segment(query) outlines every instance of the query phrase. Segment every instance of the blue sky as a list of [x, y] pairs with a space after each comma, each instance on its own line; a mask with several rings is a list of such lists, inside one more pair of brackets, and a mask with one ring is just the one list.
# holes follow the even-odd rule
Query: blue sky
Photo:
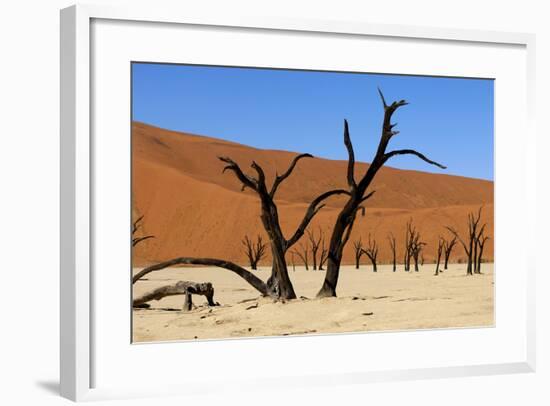
[[388, 166], [493, 180], [493, 99], [494, 85], [493, 80], [305, 71], [135, 63], [132, 68], [133, 119], [164, 128], [221, 138], [260, 148], [312, 153], [316, 156], [332, 159], [348, 159], [342, 136], [344, 118], [348, 119], [357, 161], [370, 162], [377, 146], [380, 135], [383, 111], [376, 87], [381, 88], [388, 102], [405, 98], [410, 104], [398, 110], [394, 117], [398, 130], [402, 132], [392, 139], [389, 149], [412, 148], [447, 166], [448, 170], [441, 170], [412, 157], [397, 157], [390, 160]]

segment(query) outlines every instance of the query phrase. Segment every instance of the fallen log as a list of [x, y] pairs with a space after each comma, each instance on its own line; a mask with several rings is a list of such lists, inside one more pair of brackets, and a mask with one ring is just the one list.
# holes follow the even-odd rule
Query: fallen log
[[216, 306], [220, 304], [213, 300], [214, 292], [214, 288], [210, 282], [198, 283], [187, 281], [180, 281], [175, 284], [163, 286], [148, 292], [138, 297], [133, 300], [133, 307], [142, 308], [147, 308], [150, 306], [146, 303], [153, 300], [159, 300], [168, 296], [181, 295], [185, 295], [185, 300], [183, 310], [188, 311], [192, 310], [192, 296], [193, 294], [205, 296], [209, 306]]

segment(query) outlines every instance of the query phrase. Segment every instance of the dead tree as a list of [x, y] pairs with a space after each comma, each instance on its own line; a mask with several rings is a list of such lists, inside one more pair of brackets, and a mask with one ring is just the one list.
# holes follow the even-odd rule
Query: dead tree
[[361, 237], [357, 240], [353, 242], [355, 255], [355, 265], [356, 269], [360, 269], [360, 260], [364, 252]]
[[317, 263], [318, 255], [318, 251], [320, 247], [322, 238], [322, 232], [323, 231], [319, 230], [319, 236], [315, 237], [314, 233], [309, 230], [306, 230], [308, 239], [310, 243], [311, 247], [312, 258], [313, 264], [313, 270], [317, 270], [318, 261]]
[[[473, 275], [474, 262], [477, 257], [477, 247], [476, 241], [479, 232], [478, 229], [481, 218], [482, 206], [480, 208], [475, 216], [473, 212], [468, 214], [468, 238], [467, 242], [463, 240], [455, 229], [449, 226], [446, 227], [458, 240], [462, 245], [467, 256], [467, 275]], [[476, 254], [474, 257], [474, 252], [476, 252]], [[483, 228], [486, 226], [482, 226], [482, 230]]]
[[411, 257], [414, 261], [415, 271], [418, 272], [419, 270], [419, 260], [423, 248], [427, 243], [420, 241], [420, 234], [417, 230], [413, 223], [411, 218], [407, 223], [406, 227], [405, 250], [405, 256], [404, 261], [405, 271], [410, 271], [410, 267]]
[[252, 270], [257, 270], [257, 266], [259, 262], [265, 255], [267, 244], [262, 241], [262, 238], [259, 234], [255, 243], [247, 236], [241, 241], [245, 249], [245, 253], [248, 258], [250, 266]]
[[155, 238], [153, 235], [149, 235], [138, 237], [135, 236], [136, 233], [141, 226], [141, 223], [145, 215], [141, 215], [134, 223], [133, 221], [132, 230], [132, 247], [134, 247], [139, 243], [144, 241], [148, 239]]
[[484, 230], [482, 227], [482, 231], [481, 231], [476, 239], [476, 244], [478, 247], [477, 255], [476, 260], [476, 273], [481, 274], [481, 270], [482, 258], [483, 253], [485, 244], [489, 238], [489, 237], [484, 235]]
[[377, 272], [377, 263], [378, 247], [375, 239], [373, 238], [371, 241], [371, 236], [369, 233], [368, 240], [368, 244], [363, 250], [364, 254], [369, 258], [372, 264], [373, 268], [373, 272]]
[[437, 276], [439, 275], [439, 269], [441, 257], [445, 250], [445, 240], [441, 237], [440, 236], [438, 240], [437, 259], [435, 273], [434, 275]]
[[293, 253], [297, 255], [302, 261], [305, 267], [305, 271], [309, 270], [309, 249], [307, 243], [305, 244], [307, 245], [300, 244], [301, 252], [297, 250], [294, 250]]
[[397, 266], [396, 259], [396, 239], [395, 237], [391, 232], [388, 237], [388, 239], [390, 246], [392, 254], [393, 273], [394, 272], [396, 272], [396, 264]]
[[453, 249], [457, 242], [457, 239], [455, 235], [451, 240], [444, 239], [444, 248], [443, 246], [444, 252], [444, 269], [447, 270], [448, 268], [448, 262]]
[[336, 291], [343, 251], [351, 233], [358, 211], [362, 208], [362, 204], [373, 195], [373, 191], [367, 192], [378, 171], [383, 167], [385, 163], [393, 157], [401, 155], [413, 155], [430, 164], [444, 169], [446, 167], [431, 160], [415, 150], [409, 149], [400, 149], [387, 152], [387, 148], [391, 139], [399, 132], [394, 129], [396, 124], [391, 122], [393, 115], [397, 109], [408, 104], [405, 100], [396, 101], [388, 105], [380, 89], [378, 89], [383, 106], [384, 112], [381, 135], [376, 153], [364, 175], [357, 181], [355, 177], [355, 157], [353, 147], [349, 133], [348, 122], [344, 119], [344, 141], [348, 154], [347, 178], [348, 188], [348, 200], [338, 215], [332, 231], [329, 248], [327, 270], [324, 282], [317, 296], [322, 297], [336, 296]]
[[404, 257], [403, 261], [404, 267], [404, 271], [408, 272], [410, 269], [411, 247], [411, 235], [413, 231], [412, 220], [412, 218], [407, 222], [406, 227], [405, 239], [404, 252]]
[[319, 265], [319, 270], [324, 270], [324, 265], [326, 262], [328, 258], [328, 250], [325, 245], [324, 236], [323, 238], [321, 247], [321, 251]]
[[282, 182], [290, 176], [300, 159], [313, 157], [309, 154], [300, 154], [293, 159], [288, 169], [281, 175], [277, 174], [270, 188], [267, 186], [265, 172], [259, 164], [253, 161], [251, 167], [255, 172], [255, 176], [245, 174], [237, 163], [228, 157], [219, 157], [220, 160], [226, 164], [222, 172], [231, 171], [242, 184], [242, 190], [249, 188], [259, 197], [261, 204], [261, 220], [269, 239], [273, 261], [272, 272], [267, 284], [272, 296], [283, 299], [295, 299], [296, 295], [288, 274], [287, 264], [285, 258], [288, 251], [303, 235], [307, 227], [313, 218], [324, 206], [323, 201], [329, 197], [341, 194], [350, 194], [345, 190], [330, 190], [316, 197], [310, 204], [300, 224], [291, 237], [287, 238], [283, 235], [279, 220], [278, 208], [274, 200], [277, 191]]
[[153, 300], [157, 301], [165, 297], [177, 295], [185, 295], [185, 300], [183, 310], [188, 311], [192, 310], [192, 294], [205, 296], [210, 307], [220, 305], [214, 301], [214, 288], [210, 282], [202, 283], [198, 283], [186, 281], [180, 281], [175, 284], [163, 286], [155, 289], [133, 299], [133, 307], [140, 308], [146, 308], [151, 307], [146, 303]]
[[419, 272], [419, 258], [421, 255], [422, 250], [426, 243], [419, 240], [420, 236], [421, 235], [417, 232], [416, 236], [415, 237], [411, 243], [411, 256], [414, 260], [415, 272]]

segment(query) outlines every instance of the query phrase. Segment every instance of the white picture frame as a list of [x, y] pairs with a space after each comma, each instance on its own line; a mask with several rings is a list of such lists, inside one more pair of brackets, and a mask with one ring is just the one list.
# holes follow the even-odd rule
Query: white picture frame
[[[97, 152], [93, 147], [92, 98], [94, 84], [91, 69], [93, 62], [92, 26], [94, 21], [122, 22], [128, 24], [151, 23], [185, 25], [208, 28], [215, 27], [284, 32], [288, 36], [304, 33], [348, 35], [360, 37], [438, 41], [442, 44], [460, 44], [466, 46], [480, 44], [514, 46], [522, 49], [521, 58], [525, 58], [525, 106], [526, 114], [523, 141], [528, 149], [534, 149], [536, 142], [534, 128], [534, 34], [493, 32], [335, 21], [297, 20], [270, 18], [230, 18], [213, 13], [208, 16], [190, 16], [184, 7], [171, 10], [158, 10], [154, 7], [113, 8], [102, 6], [77, 5], [61, 10], [61, 299], [61, 343], [61, 395], [75, 401], [105, 398], [150, 395], [157, 393], [194, 393], [205, 388], [212, 389], [214, 384], [206, 377], [193, 381], [159, 388], [96, 387], [93, 371], [98, 353], [93, 338], [97, 320], [92, 314], [94, 307], [92, 291], [97, 288], [92, 273], [94, 261], [94, 242], [91, 236], [95, 227], [92, 204], [93, 196], [93, 157]], [[535, 259], [532, 253], [527, 254], [521, 271], [525, 278], [525, 303], [521, 304], [525, 326], [521, 343], [524, 356], [511, 362], [505, 359], [489, 363], [472, 361], [464, 365], [451, 364], [434, 367], [417, 366], [382, 370], [346, 370], [344, 365], [339, 373], [312, 374], [309, 370], [298, 371], [292, 376], [265, 377], [241, 387], [267, 387], [275, 382], [285, 385], [318, 385], [367, 382], [371, 381], [528, 372], [535, 370]], [[534, 242], [535, 206], [535, 180], [535, 163], [526, 159], [522, 185], [526, 195], [524, 203], [529, 207], [526, 239]], [[274, 345], [273, 341], [264, 341], [261, 346]], [[223, 349], [223, 341], [215, 345]]]

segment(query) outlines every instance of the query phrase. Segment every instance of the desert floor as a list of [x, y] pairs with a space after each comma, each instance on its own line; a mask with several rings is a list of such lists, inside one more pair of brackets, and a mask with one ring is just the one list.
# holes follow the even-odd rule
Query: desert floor
[[[184, 300], [183, 296], [173, 296], [150, 302], [151, 309], [133, 309], [133, 342], [229, 338], [257, 336], [271, 336], [415, 329], [490, 326], [494, 324], [494, 293], [493, 264], [482, 264], [482, 275], [466, 276], [465, 264], [451, 264], [449, 269], [438, 276], [434, 276], [435, 265], [427, 264], [418, 272], [405, 272], [401, 269], [394, 273], [389, 265], [380, 265], [377, 273], [372, 272], [371, 267], [364, 264], [359, 271], [352, 266], [344, 266], [341, 271], [337, 292], [338, 298], [315, 299], [315, 295], [320, 287], [325, 275], [325, 271], [305, 271], [301, 266], [294, 271], [290, 267], [290, 276], [299, 299], [282, 303], [263, 298], [241, 278], [227, 270], [215, 268], [169, 268], [149, 274], [133, 286], [135, 296], [155, 288], [182, 280], [198, 282], [212, 282], [215, 290], [214, 298], [221, 306], [207, 307], [205, 297], [193, 295], [193, 302], [196, 308], [189, 312], [181, 311]], [[269, 268], [263, 267], [255, 273], [264, 280], [269, 276]]]

